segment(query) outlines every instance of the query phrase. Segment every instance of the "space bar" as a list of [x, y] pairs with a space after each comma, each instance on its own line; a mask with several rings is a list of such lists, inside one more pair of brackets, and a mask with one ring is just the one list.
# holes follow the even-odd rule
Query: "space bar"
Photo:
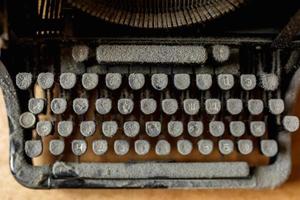
[[122, 179], [133, 179], [156, 178], [226, 178], [240, 178], [247, 177], [250, 172], [249, 165], [245, 162], [210, 162], [202, 163], [198, 162], [186, 163], [166, 163], [146, 162], [144, 163], [96, 163], [92, 164], [84, 163], [77, 164], [73, 163], [63, 164], [56, 163], [53, 168], [53, 174], [58, 177], [64, 172], [63, 168], [67, 165], [67, 169], [73, 168], [77, 176], [83, 178], [92, 178], [115, 179], [113, 178]]

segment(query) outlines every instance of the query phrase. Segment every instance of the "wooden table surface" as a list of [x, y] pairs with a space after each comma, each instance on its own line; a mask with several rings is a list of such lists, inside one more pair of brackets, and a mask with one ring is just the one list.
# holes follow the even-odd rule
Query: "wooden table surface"
[[[0, 161], [0, 200], [13, 199], [32, 200], [36, 199], [54, 200], [66, 200], [70, 199], [74, 200], [81, 199], [109, 199], [113, 200], [126, 199], [134, 200], [135, 199], [151, 199], [156, 200], [161, 199], [165, 200], [170, 199], [174, 200], [179, 199], [191, 200], [194, 199], [203, 199], [207, 200], [224, 199], [229, 200], [233, 199], [250, 200], [269, 199], [273, 200], [300, 199], [300, 132], [293, 134], [293, 167], [291, 176], [288, 182], [287, 182], [279, 188], [272, 190], [199, 190], [195, 189], [191, 190], [146, 189], [119, 189], [115, 190], [109, 189], [76, 189], [44, 190], [33, 190], [25, 188], [16, 182], [10, 172], [8, 163], [8, 134], [9, 136], [8, 124], [3, 99], [0, 91]], [[297, 115], [300, 116], [300, 105], [295, 109]]]

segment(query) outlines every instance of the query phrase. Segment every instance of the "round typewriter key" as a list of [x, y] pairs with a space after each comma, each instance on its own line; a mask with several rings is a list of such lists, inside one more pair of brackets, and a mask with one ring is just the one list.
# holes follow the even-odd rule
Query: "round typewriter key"
[[212, 78], [211, 74], [197, 74], [196, 77], [196, 84], [198, 88], [198, 89], [203, 90], [207, 90], [211, 88], [212, 84]]
[[177, 148], [178, 152], [182, 155], [187, 155], [191, 153], [193, 148], [192, 143], [188, 140], [178, 140], [177, 143]]
[[169, 142], [165, 140], [159, 140], [156, 145], [155, 150], [156, 154], [160, 156], [164, 156], [170, 154], [171, 150], [171, 146]]
[[114, 143], [114, 150], [116, 154], [117, 155], [122, 156], [128, 153], [129, 151], [129, 143], [125, 140], [116, 140]]
[[16, 76], [16, 84], [18, 88], [22, 90], [26, 90], [31, 86], [33, 77], [31, 73], [27, 73], [23, 72], [24, 73], [18, 73]]
[[180, 121], [170, 121], [168, 124], [168, 132], [172, 137], [176, 137], [180, 136], [183, 132], [183, 123]]
[[153, 137], [157, 137], [161, 132], [161, 123], [158, 121], [148, 121], [150, 122], [146, 122], [146, 132], [148, 136]]
[[43, 111], [45, 107], [45, 100], [40, 98], [31, 98], [28, 103], [28, 110], [32, 113], [36, 115], [36, 114], [40, 114], [42, 111], [43, 113]]
[[49, 72], [45, 73], [40, 73], [38, 76], [37, 81], [39, 85], [42, 89], [49, 89], [53, 86], [54, 82], [54, 74]]
[[296, 132], [299, 128], [299, 118], [296, 116], [285, 116], [283, 119], [283, 126], [286, 131], [291, 132]]
[[262, 154], [266, 156], [267, 157], [271, 157], [275, 156], [278, 152], [278, 145], [276, 141], [274, 140], [261, 140], [260, 145], [261, 150]]
[[48, 136], [52, 131], [52, 125], [50, 121], [39, 121], [38, 123], [37, 121], [36, 130], [37, 134], [42, 137]]
[[54, 98], [51, 102], [51, 109], [54, 114], [61, 114], [65, 112], [67, 108], [67, 103], [66, 99], [60, 98]]
[[241, 99], [228, 99], [226, 102], [226, 107], [228, 112], [233, 115], [237, 115], [241, 113], [243, 109], [243, 103]]
[[199, 152], [203, 155], [208, 155], [212, 153], [213, 149], [213, 142], [210, 140], [203, 139], [199, 141], [198, 144], [198, 148]]
[[225, 127], [223, 122], [221, 121], [213, 121], [209, 123], [209, 131], [211, 135], [215, 137], [219, 137], [223, 135], [225, 131]]
[[122, 75], [119, 73], [109, 73], [107, 74], [106, 75], [106, 79], [105, 77], [106, 85], [107, 87], [112, 90], [116, 90], [117, 89], [121, 86], [122, 82]]
[[25, 142], [25, 152], [28, 157], [33, 158], [37, 157], [42, 154], [43, 149], [42, 142], [39, 140], [30, 140]]
[[74, 112], [78, 115], [82, 115], [86, 113], [88, 111], [89, 105], [88, 99], [82, 98], [77, 98], [73, 100], [73, 108]]
[[240, 79], [240, 83], [242, 88], [247, 91], [253, 90], [256, 86], [257, 83], [256, 76], [252, 74], [244, 74], [242, 75], [241, 75]]
[[128, 114], [132, 113], [132, 112], [134, 108], [134, 104], [133, 100], [129, 99], [119, 99], [118, 102], [118, 109], [120, 113], [124, 115], [128, 115]]
[[246, 127], [245, 129], [245, 125], [244, 122], [240, 121], [231, 121], [229, 126], [230, 130], [230, 132], [233, 136], [238, 137], [242, 137], [240, 136], [244, 135]]
[[145, 82], [145, 76], [143, 74], [139, 73], [132, 73], [134, 74], [130, 74], [128, 78], [129, 86], [134, 90], [138, 90], [142, 88], [144, 86]]
[[260, 77], [260, 84], [263, 89], [267, 91], [273, 91], [277, 89], [279, 85], [279, 80], [277, 75], [275, 74], [262, 74]]
[[218, 144], [219, 145], [219, 149], [220, 153], [224, 155], [228, 155], [232, 153], [234, 149], [234, 145], [232, 141], [231, 140], [223, 139], [224, 140], [220, 140]]
[[266, 127], [265, 122], [259, 121], [254, 121], [250, 122], [250, 132], [251, 132], [253, 136], [258, 137], [260, 137], [264, 135], [266, 130]]
[[75, 62], [82, 62], [88, 59], [89, 49], [89, 47], [85, 45], [77, 45], [72, 48], [72, 56]]
[[192, 121], [188, 122], [188, 131], [189, 135], [191, 135], [193, 137], [200, 137], [198, 136], [202, 135], [203, 131], [203, 123], [200, 121]]
[[108, 114], [111, 111], [112, 107], [112, 100], [108, 98], [99, 98], [101, 99], [97, 99], [95, 104], [97, 112], [102, 115]]
[[49, 144], [49, 150], [52, 155], [57, 156], [62, 154], [65, 148], [65, 144], [63, 140], [51, 140]]
[[76, 79], [77, 79], [75, 74], [73, 73], [62, 73], [60, 76], [60, 84], [62, 88], [68, 90], [74, 88], [76, 84]]
[[219, 113], [221, 109], [221, 103], [219, 99], [207, 99], [205, 102], [205, 108], [207, 113], [211, 115], [214, 115]]
[[189, 115], [195, 115], [199, 112], [200, 108], [200, 105], [199, 100], [195, 99], [186, 99], [183, 101], [183, 105], [185, 113]]
[[83, 121], [85, 122], [81, 122], [80, 127], [80, 131], [83, 136], [88, 137], [94, 134], [96, 130], [96, 125], [94, 121]]
[[24, 112], [26, 113], [21, 114], [19, 119], [19, 123], [23, 128], [27, 129], [31, 128], [35, 125], [36, 121], [36, 119], [35, 115], [29, 112]]
[[95, 89], [98, 85], [99, 79], [97, 74], [95, 73], [86, 73], [82, 75], [82, 86], [87, 90], [91, 90]]
[[225, 45], [215, 45], [212, 47], [212, 51], [213, 57], [215, 60], [216, 61], [221, 63], [227, 61], [229, 59], [231, 51], [230, 50], [229, 46]]
[[269, 99], [268, 104], [270, 112], [275, 115], [279, 115], [283, 113], [284, 112], [285, 104], [284, 106], [284, 101], [281, 99]]
[[247, 139], [242, 139], [244, 140], [239, 140], [238, 143], [238, 148], [239, 152], [243, 155], [247, 155], [253, 152], [253, 143], [252, 141]]
[[163, 90], [167, 87], [168, 83], [168, 76], [165, 74], [153, 74], [151, 78], [151, 83], [154, 89], [158, 90], [159, 91]]
[[188, 89], [188, 88], [190, 85], [190, 75], [188, 74], [175, 74], [174, 77], [174, 86], [179, 90], [184, 90]]
[[92, 144], [93, 152], [97, 155], [101, 155], [105, 154], [108, 150], [108, 142], [105, 140], [96, 140], [94, 141], [93, 142], [93, 146]]
[[142, 99], [140, 103], [141, 110], [145, 115], [149, 115], [154, 113], [156, 111], [157, 107], [157, 103], [155, 99]]
[[250, 99], [248, 102], [248, 108], [249, 112], [253, 115], [258, 115], [262, 113], [264, 109], [264, 105], [262, 100], [258, 99]]
[[129, 122], [125, 122], [123, 128], [125, 135], [129, 137], [133, 137], [137, 136], [140, 130], [140, 124], [136, 121], [127, 121]]
[[87, 146], [86, 141], [82, 140], [73, 140], [72, 143], [72, 153], [73, 151], [74, 155], [79, 156], [83, 155], [86, 151], [87, 150]]
[[220, 74], [219, 76], [218, 74], [217, 80], [219, 87], [223, 90], [228, 90], [232, 89], [232, 88], [234, 85], [234, 78], [232, 74]]
[[135, 141], [134, 148], [135, 146], [135, 152], [139, 155], [146, 155], [150, 150], [150, 143], [146, 140], [139, 140]]
[[172, 115], [175, 114], [178, 109], [178, 104], [176, 99], [164, 99], [162, 102], [162, 109], [164, 113], [168, 115]]
[[103, 135], [105, 135], [107, 137], [112, 137], [116, 134], [118, 129], [118, 125], [117, 122], [113, 121], [106, 121], [102, 123], [102, 131]]
[[58, 122], [58, 128], [57, 126], [58, 134], [63, 137], [67, 137], [71, 135], [73, 131], [73, 122], [71, 121], [62, 121]]

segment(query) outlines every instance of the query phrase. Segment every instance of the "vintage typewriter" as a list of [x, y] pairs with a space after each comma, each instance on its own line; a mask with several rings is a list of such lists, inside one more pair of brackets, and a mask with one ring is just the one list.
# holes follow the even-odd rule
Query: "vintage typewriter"
[[0, 4], [0, 45], [1, 49], [0, 84], [5, 98], [10, 130], [10, 165], [12, 173], [21, 184], [31, 188], [159, 188], [255, 188], [276, 187], [288, 178], [291, 167], [290, 149], [291, 145], [290, 133], [296, 132], [299, 127], [299, 119], [292, 112], [300, 83], [300, 44], [298, 33], [300, 29], [300, 1], [224, 0], [25, 0], [2, 0]]

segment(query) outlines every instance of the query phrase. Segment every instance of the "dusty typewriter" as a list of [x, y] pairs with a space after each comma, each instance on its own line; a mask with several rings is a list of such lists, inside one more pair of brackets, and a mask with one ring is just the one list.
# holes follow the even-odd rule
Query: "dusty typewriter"
[[149, 188], [256, 188], [275, 187], [287, 180], [291, 169], [291, 136], [299, 127], [299, 118], [292, 113], [299, 88], [300, 73], [298, 69], [300, 61], [300, 45], [299, 40], [300, 20], [299, 1], [225, 0], [64, 0], [7, 0], [0, 3], [1, 22], [0, 37], [1, 50], [0, 83], [5, 98], [10, 130], [10, 165], [12, 173], [21, 184], [31, 188]]

